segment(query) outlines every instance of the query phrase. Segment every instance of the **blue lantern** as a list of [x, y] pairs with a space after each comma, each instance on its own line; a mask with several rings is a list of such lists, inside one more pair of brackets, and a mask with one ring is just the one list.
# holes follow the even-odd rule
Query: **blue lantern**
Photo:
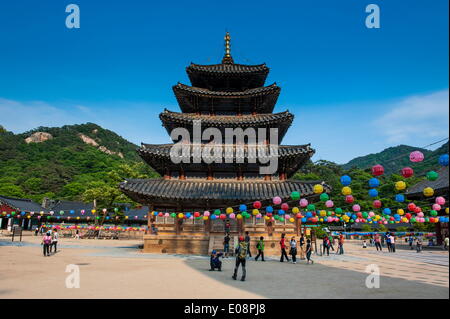
[[71, 211], [68, 213], [73, 214], [76, 212], [74, 210], [69, 210]]
[[307, 218], [306, 217], [302, 217], [304, 218], [301, 218], [302, 223], [306, 223], [307, 222]]
[[245, 204], [241, 204], [239, 207], [239, 209], [242, 213], [242, 211], [246, 211], [247, 210], [247, 206]]
[[285, 211], [283, 210], [278, 210], [278, 215], [284, 215], [285, 213]]
[[398, 202], [404, 202], [405, 200], [405, 198], [403, 194], [398, 194], [395, 196], [395, 200]]
[[306, 215], [307, 218], [311, 218], [313, 216], [312, 213], [313, 212], [307, 212]]
[[210, 218], [213, 220], [214, 220], [218, 217], [216, 215], [212, 214]]
[[369, 181], [369, 185], [371, 188], [375, 188], [379, 186], [380, 184], [379, 180], [376, 178], [371, 178]]
[[273, 207], [269, 206], [267, 206], [265, 210], [266, 210], [266, 213], [273, 213]]
[[344, 176], [341, 176], [340, 181], [343, 186], [347, 186], [350, 185], [351, 181], [352, 181], [350, 176], [346, 175], [342, 175]]
[[23, 211], [22, 210], [21, 215], [25, 215], [26, 213]]
[[449, 156], [448, 154], [444, 154], [440, 156], [438, 162], [439, 160], [439, 164], [443, 166], [448, 166], [449, 164]]
[[378, 196], [378, 192], [377, 190], [373, 188], [374, 189], [370, 189], [368, 193], [370, 197], [376, 197]]
[[390, 208], [384, 208], [383, 213], [387, 215], [390, 215], [391, 213], [391, 212]]

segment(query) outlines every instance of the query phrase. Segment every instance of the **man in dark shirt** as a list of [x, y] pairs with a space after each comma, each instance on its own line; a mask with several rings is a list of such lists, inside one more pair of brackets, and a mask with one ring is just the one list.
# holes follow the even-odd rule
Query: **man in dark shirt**
[[245, 233], [245, 242], [249, 245], [247, 246], [248, 248], [248, 256], [251, 257], [252, 257], [250, 249], [250, 238], [249, 233], [247, 230]]
[[230, 237], [228, 232], [224, 238], [224, 243], [223, 241], [224, 247], [224, 253], [225, 257], [228, 257], [229, 251], [229, 247]]

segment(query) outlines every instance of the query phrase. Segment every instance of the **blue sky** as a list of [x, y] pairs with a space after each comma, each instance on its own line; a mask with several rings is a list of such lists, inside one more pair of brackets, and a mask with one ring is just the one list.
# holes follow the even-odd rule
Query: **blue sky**
[[[0, 2], [0, 124], [15, 132], [22, 132], [41, 125], [54, 126], [77, 123], [94, 122], [114, 131], [135, 143], [167, 143], [169, 139], [157, 116], [165, 108], [179, 110], [170, 87], [178, 82], [189, 83], [184, 68], [191, 62], [209, 64], [220, 62], [223, 52], [223, 37], [226, 29], [232, 35], [232, 54], [236, 63], [253, 64], [266, 63], [272, 69], [266, 84], [276, 83], [283, 88], [275, 112], [287, 109], [296, 115], [294, 123], [284, 140], [283, 144], [301, 144], [310, 142], [317, 152], [313, 159], [325, 159], [343, 163], [353, 158], [400, 144], [423, 146], [448, 136], [448, 0], [439, 0], [301, 1], [202, 1], [78, 0], [66, 1], [43, 0], [37, 1], [12, 0]], [[365, 25], [365, 6], [371, 3], [379, 4], [381, 12], [381, 29], [368, 29]], [[81, 14], [81, 29], [65, 28], [65, 6], [71, 3], [79, 4]]]

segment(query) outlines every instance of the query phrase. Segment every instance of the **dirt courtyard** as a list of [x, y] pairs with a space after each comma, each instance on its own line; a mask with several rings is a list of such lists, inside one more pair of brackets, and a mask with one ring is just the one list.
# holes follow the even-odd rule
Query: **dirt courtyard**
[[[11, 243], [11, 238], [0, 237], [0, 298], [72, 298], [76, 299], [107, 298], [269, 298], [423, 298], [441, 299], [449, 297], [448, 252], [440, 251], [418, 253], [399, 250], [396, 254], [378, 253], [371, 247], [365, 250], [356, 245], [347, 244], [346, 255], [340, 256], [331, 253], [329, 257], [314, 256], [315, 265], [306, 265], [305, 261], [299, 260], [296, 264], [279, 262], [276, 255], [264, 262], [247, 260], [247, 282], [235, 281], [231, 278], [235, 259], [224, 259], [222, 272], [209, 272], [209, 258], [204, 256], [143, 254], [138, 248], [142, 241], [124, 240], [119, 241], [60, 239], [59, 252], [49, 257], [43, 257], [39, 238], [26, 235], [21, 243]], [[366, 288], [366, 267], [371, 264], [379, 265], [380, 272], [380, 288]], [[72, 274], [66, 271], [67, 265], [75, 265], [79, 268], [80, 288], [66, 288], [66, 278]]]

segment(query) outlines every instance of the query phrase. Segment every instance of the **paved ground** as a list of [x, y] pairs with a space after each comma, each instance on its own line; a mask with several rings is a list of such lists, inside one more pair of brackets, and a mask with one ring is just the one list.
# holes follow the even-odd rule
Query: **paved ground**
[[[143, 254], [137, 248], [141, 241], [79, 240], [61, 238], [60, 251], [51, 257], [43, 257], [38, 238], [25, 237], [23, 243], [12, 243], [6, 238], [0, 238], [0, 298], [353, 298], [449, 298], [448, 252], [440, 251], [429, 251], [418, 254], [414, 251], [400, 251], [396, 253], [377, 252], [372, 248], [363, 249], [358, 245], [346, 244], [346, 255], [341, 256], [332, 254], [328, 257], [313, 256], [316, 262], [312, 265], [306, 265], [304, 261], [299, 260], [297, 264], [280, 263], [277, 257], [269, 257], [266, 262], [248, 261], [248, 277], [246, 282], [235, 281], [231, 279], [234, 259], [225, 259], [222, 272], [208, 272], [209, 262], [207, 257], [202, 256]], [[81, 286], [78, 290], [65, 288], [65, 280], [68, 275], [65, 271], [67, 264], [77, 264], [80, 269]], [[380, 288], [368, 289], [365, 284], [367, 274], [365, 270], [368, 264], [376, 264], [381, 271]]]

